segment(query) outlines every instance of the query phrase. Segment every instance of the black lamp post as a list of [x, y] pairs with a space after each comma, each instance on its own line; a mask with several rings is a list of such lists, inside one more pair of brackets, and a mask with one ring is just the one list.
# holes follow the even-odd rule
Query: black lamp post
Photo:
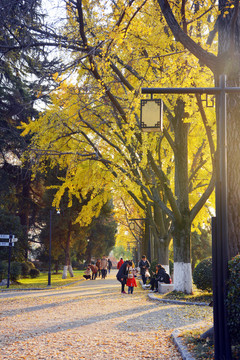
[[[48, 278], [48, 286], [51, 286], [51, 254], [52, 238], [52, 218], [53, 210], [51, 207], [50, 211], [49, 226], [49, 261]], [[57, 214], [60, 214], [60, 209], [56, 209]]]
[[216, 194], [216, 218], [213, 218], [213, 227], [212, 231], [213, 247], [213, 287], [214, 321], [215, 360], [231, 360], [231, 348], [228, 331], [227, 320], [227, 314], [225, 302], [227, 291], [228, 253], [228, 237], [227, 214], [227, 125], [226, 102], [226, 95], [229, 93], [240, 93], [240, 87], [226, 87], [226, 75], [220, 75], [219, 87], [205, 88], [142, 88], [142, 94], [172, 94], [201, 94], [218, 95], [217, 141], [218, 153], [217, 171]]
[[49, 231], [49, 262], [48, 279], [48, 286], [51, 286], [51, 251], [52, 235], [52, 209], [50, 209], [50, 214]]

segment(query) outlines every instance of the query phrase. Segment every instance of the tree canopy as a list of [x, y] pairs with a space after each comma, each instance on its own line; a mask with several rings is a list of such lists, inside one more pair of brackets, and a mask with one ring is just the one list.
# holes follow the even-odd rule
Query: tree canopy
[[[91, 199], [82, 209], [77, 220], [83, 226], [89, 226], [93, 217], [99, 215], [103, 205], [115, 194], [132, 198], [144, 218], [148, 218], [153, 240], [151, 244], [152, 251], [167, 265], [169, 240], [173, 236], [175, 247], [175, 264], [190, 263], [190, 235], [192, 223], [197, 230], [199, 222], [204, 222], [210, 211], [214, 208], [212, 192], [214, 188], [216, 174], [215, 169], [215, 112], [207, 106], [212, 99], [206, 99], [206, 106], [202, 97], [164, 96], [164, 131], [159, 134], [142, 134], [140, 130], [140, 99], [142, 87], [196, 86], [213, 85], [214, 80], [228, 63], [225, 57], [217, 54], [219, 48], [216, 36], [217, 30], [222, 37], [221, 27], [232, 21], [232, 34], [236, 27], [237, 5], [228, 6], [227, 2], [221, 1], [218, 8], [214, 1], [171, 4], [167, 1], [149, 2], [145, 1], [115, 2], [76, 1], [61, 2], [67, 6], [58, 19], [58, 25], [48, 22], [47, 18], [39, 16], [37, 25], [31, 28], [26, 21], [24, 28], [30, 30], [31, 42], [24, 37], [15, 45], [14, 50], [39, 49], [49, 56], [49, 49], [55, 49], [53, 53], [58, 59], [49, 70], [48, 77], [55, 90], [51, 92], [49, 107], [37, 120], [25, 125], [23, 135], [31, 134], [32, 139], [27, 156], [31, 155], [36, 168], [46, 171], [46, 164], [66, 169], [66, 174], [57, 191], [53, 205], [58, 206], [64, 193], [68, 192], [70, 205], [72, 196], [78, 197], [79, 191], [84, 199], [91, 191]], [[37, 96], [41, 97], [43, 88], [39, 88]], [[238, 41], [234, 38], [233, 44], [236, 50]]]
[[[52, 105], [38, 120], [30, 123], [25, 129], [24, 134], [31, 133], [34, 137], [31, 145], [44, 160], [49, 159], [53, 165], [57, 163], [68, 167], [66, 179], [58, 193], [58, 200], [66, 187], [74, 194], [80, 187], [83, 194], [88, 192], [94, 183], [95, 190], [104, 186], [104, 192], [93, 197], [79, 217], [80, 222], [89, 222], [112, 191], [119, 189], [130, 195], [148, 217], [155, 240], [153, 245], [163, 259], [163, 263], [167, 262], [167, 250], [171, 235], [176, 237], [176, 244], [180, 241], [182, 251], [176, 261], [190, 263], [190, 238], [191, 224], [202, 209], [214, 188], [215, 176], [214, 163], [215, 149], [213, 133], [215, 121], [214, 112], [203, 107], [202, 98], [180, 99], [173, 96], [164, 99], [165, 106], [164, 129], [163, 134], [141, 134], [140, 130], [139, 103], [141, 87], [146, 84], [150, 86], [172, 86], [177, 83], [187, 86], [196, 86], [202, 82], [213, 82], [211, 72], [203, 66], [181, 46], [166, 28], [163, 15], [159, 11], [156, 3], [152, 4], [145, 2], [131, 2], [127, 5], [120, 2], [95, 4], [90, 1], [84, 4], [80, 1], [66, 3], [67, 20], [58, 40], [69, 58], [69, 67], [67, 73], [53, 73], [53, 78], [59, 85], [51, 97]], [[201, 13], [201, 22], [194, 9], [189, 9], [189, 13], [196, 14], [191, 24], [192, 34], [200, 44], [206, 40], [205, 32], [212, 30], [214, 23], [208, 20], [209, 12], [217, 10], [211, 6]], [[182, 229], [186, 229], [188, 234], [182, 234], [183, 240], [178, 240]]]

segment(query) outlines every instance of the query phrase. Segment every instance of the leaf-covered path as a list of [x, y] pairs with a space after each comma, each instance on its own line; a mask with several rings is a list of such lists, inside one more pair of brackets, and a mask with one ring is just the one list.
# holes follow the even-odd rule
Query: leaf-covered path
[[69, 287], [38, 291], [0, 292], [0, 360], [10, 359], [45, 360], [54, 359], [59, 360], [64, 359], [79, 360], [77, 359], [98, 360], [126, 359], [130, 360], [151, 359], [181, 359], [170, 337], [171, 332], [176, 328], [197, 322], [201, 320], [208, 320], [211, 316], [211, 309], [192, 306], [162, 304], [158, 302], [152, 302], [148, 300], [146, 291], [137, 288], [132, 295], [120, 294], [120, 283], [116, 281], [115, 270], [104, 280], [99, 278], [94, 281], [84, 281]]

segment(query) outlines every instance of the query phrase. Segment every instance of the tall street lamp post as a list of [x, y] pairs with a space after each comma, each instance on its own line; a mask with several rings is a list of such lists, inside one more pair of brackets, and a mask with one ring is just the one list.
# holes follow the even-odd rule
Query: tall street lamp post
[[49, 226], [49, 261], [48, 278], [48, 286], [51, 286], [51, 251], [52, 235], [52, 209], [50, 209], [50, 217], [49, 221], [50, 219]]
[[[51, 254], [52, 238], [52, 218], [53, 210], [51, 207], [50, 211], [49, 224], [49, 261], [48, 278], [48, 286], [51, 286]], [[60, 209], [56, 209], [57, 214], [60, 214]]]
[[[231, 347], [229, 337], [227, 322], [227, 314], [225, 302], [227, 291], [228, 261], [228, 235], [227, 212], [227, 125], [226, 102], [226, 95], [231, 93], [240, 93], [240, 87], [226, 87], [226, 75], [221, 75], [219, 81], [219, 87], [205, 88], [142, 88], [142, 94], [151, 94], [151, 98], [155, 94], [197, 94], [218, 95], [217, 128], [217, 149], [218, 153], [217, 162], [216, 200], [216, 218], [213, 218], [212, 238], [213, 242], [213, 293], [214, 315], [214, 336], [215, 360], [231, 360]], [[141, 108], [141, 125], [146, 129], [146, 124], [149, 119], [149, 113], [145, 110], [148, 119], [143, 119], [144, 114]], [[159, 125], [154, 125], [150, 122], [150, 128], [154, 126], [159, 128]], [[150, 99], [158, 103], [156, 99]], [[146, 104], [142, 103], [142, 108]]]

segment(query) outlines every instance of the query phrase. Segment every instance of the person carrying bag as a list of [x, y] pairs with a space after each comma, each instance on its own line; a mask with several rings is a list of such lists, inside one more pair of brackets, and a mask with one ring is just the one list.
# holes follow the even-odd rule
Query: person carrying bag
[[[150, 264], [148, 260], [147, 260], [145, 255], [143, 255], [141, 261], [139, 263], [140, 273], [142, 277], [143, 285], [146, 285], [146, 280], [147, 278], [146, 275], [147, 270], [149, 274], [149, 272]], [[150, 277], [150, 274], [149, 275]]]

